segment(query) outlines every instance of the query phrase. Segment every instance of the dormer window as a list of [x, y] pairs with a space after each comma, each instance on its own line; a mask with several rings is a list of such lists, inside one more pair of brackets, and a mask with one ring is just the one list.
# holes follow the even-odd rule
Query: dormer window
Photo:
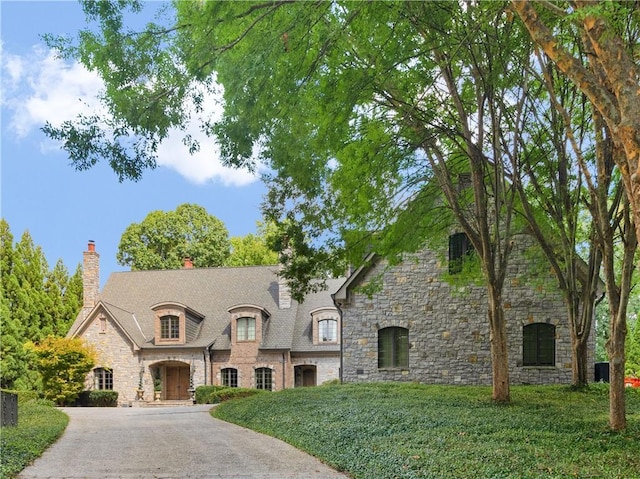
[[337, 342], [337, 319], [326, 319], [318, 321], [318, 338], [319, 342]]
[[229, 308], [228, 311], [231, 315], [230, 321], [231, 329], [231, 344], [251, 342], [261, 342], [267, 330], [268, 321], [270, 314], [266, 309], [257, 305], [249, 304], [241, 304]]
[[196, 339], [200, 332], [202, 321], [205, 316], [183, 304], [171, 302], [166, 302], [154, 305], [150, 308], [155, 312], [154, 341], [155, 345], [182, 345], [190, 342]]
[[160, 336], [162, 340], [179, 340], [180, 336], [179, 317], [174, 315], [168, 315], [160, 318], [160, 328], [161, 332]]
[[317, 345], [328, 344], [338, 344], [339, 342], [338, 332], [339, 328], [339, 314], [337, 310], [338, 309], [326, 307], [316, 309], [311, 312], [313, 335], [313, 344]]
[[237, 319], [237, 341], [255, 341], [256, 323], [255, 318], [251, 317], [243, 317]]

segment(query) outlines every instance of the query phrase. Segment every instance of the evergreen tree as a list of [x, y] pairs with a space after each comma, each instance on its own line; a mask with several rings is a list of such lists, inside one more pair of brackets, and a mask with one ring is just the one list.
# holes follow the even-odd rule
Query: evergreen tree
[[32, 355], [24, 346], [29, 341], [38, 343], [48, 336], [64, 336], [77, 314], [81, 305], [82, 295], [81, 271], [79, 265], [74, 276], [70, 278], [62, 262], [58, 261], [53, 270], [49, 271], [47, 261], [41, 248], [35, 245], [28, 231], [24, 232], [19, 242], [14, 245], [14, 238], [5, 219], [0, 221], [0, 236], [1, 240], [0, 253], [0, 311], [1, 315], [0, 372], [0, 386], [5, 388], [28, 389], [37, 389], [41, 381], [37, 372], [31, 367]]

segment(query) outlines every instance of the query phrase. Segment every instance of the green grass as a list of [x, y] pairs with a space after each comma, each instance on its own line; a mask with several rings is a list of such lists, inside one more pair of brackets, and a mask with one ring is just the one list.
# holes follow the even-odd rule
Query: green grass
[[640, 391], [627, 389], [627, 431], [613, 434], [608, 428], [608, 391], [606, 385], [594, 385], [584, 391], [573, 391], [563, 386], [530, 386], [512, 387], [512, 402], [508, 405], [496, 405], [491, 400], [491, 389], [486, 387], [432, 386], [413, 384], [384, 383], [292, 389], [224, 403], [213, 410], [214, 416], [279, 438], [317, 457], [328, 464], [356, 478], [370, 479], [397, 478], [581, 478], [631, 479], [640, 477]]
[[67, 425], [69, 420], [68, 416], [53, 407], [51, 402], [39, 400], [31, 400], [20, 402], [18, 408], [18, 425], [14, 427], [3, 427], [0, 433], [0, 478], [4, 479], [13, 477], [43, 453], [45, 449], [55, 442], [62, 433]]

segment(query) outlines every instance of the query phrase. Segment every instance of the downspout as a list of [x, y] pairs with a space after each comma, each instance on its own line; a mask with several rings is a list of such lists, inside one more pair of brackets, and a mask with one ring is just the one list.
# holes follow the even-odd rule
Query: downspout
[[284, 390], [286, 386], [286, 381], [285, 362], [285, 353], [283, 350], [282, 355], [282, 389]]
[[203, 352], [203, 354], [204, 378], [204, 385], [208, 385], [207, 378], [207, 353], [205, 349]]
[[340, 347], [340, 360], [339, 377], [340, 383], [343, 383], [343, 350], [344, 346], [343, 337], [343, 312], [341, 308], [339, 303], [335, 300], [335, 293], [330, 295], [334, 304], [339, 313], [340, 321], [340, 335], [339, 339]]

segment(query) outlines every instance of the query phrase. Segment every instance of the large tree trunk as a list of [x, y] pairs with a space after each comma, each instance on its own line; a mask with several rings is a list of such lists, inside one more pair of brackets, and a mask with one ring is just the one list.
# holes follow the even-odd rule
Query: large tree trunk
[[622, 318], [612, 310], [610, 320], [610, 337], [607, 343], [607, 349], [609, 357], [610, 378], [610, 407], [609, 416], [610, 428], [614, 430], [621, 430], [626, 428], [626, 417], [625, 413], [626, 409], [624, 380], [625, 362], [625, 356], [624, 345], [626, 337], [626, 318]]
[[587, 372], [588, 372], [588, 343], [587, 338], [584, 337], [573, 341], [572, 354], [572, 383], [574, 387], [583, 387], [587, 385], [589, 380]]
[[489, 308], [488, 312], [490, 327], [490, 338], [492, 365], [492, 384], [493, 388], [492, 395], [492, 399], [497, 402], [510, 402], [510, 390], [507, 335], [503, 306], [500, 292], [492, 285], [488, 286], [489, 300]]

